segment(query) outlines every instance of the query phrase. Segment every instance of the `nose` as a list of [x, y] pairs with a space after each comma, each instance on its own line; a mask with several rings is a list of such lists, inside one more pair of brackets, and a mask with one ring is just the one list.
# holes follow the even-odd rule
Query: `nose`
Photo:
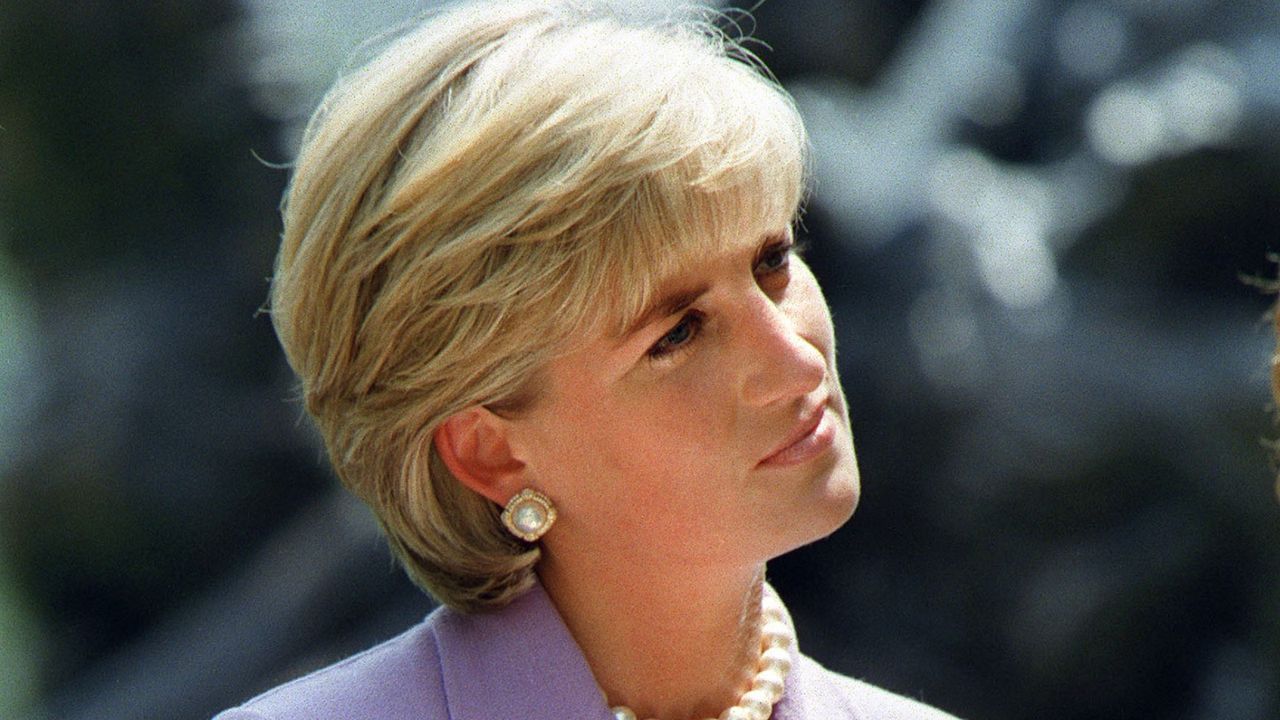
[[826, 377], [826, 361], [823, 352], [805, 336], [803, 318], [798, 308], [790, 308], [785, 301], [779, 304], [762, 292], [753, 295], [744, 312], [742, 339], [742, 348], [745, 358], [742, 383], [744, 401], [755, 406], [763, 406], [804, 396], [819, 387]]

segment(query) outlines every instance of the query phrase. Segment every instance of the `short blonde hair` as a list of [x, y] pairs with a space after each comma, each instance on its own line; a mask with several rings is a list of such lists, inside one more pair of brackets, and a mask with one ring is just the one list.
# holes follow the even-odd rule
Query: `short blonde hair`
[[307, 127], [284, 205], [284, 230], [270, 296], [273, 323], [341, 481], [371, 506], [408, 575], [440, 601], [464, 612], [499, 607], [530, 586], [539, 550], [510, 536], [499, 523], [497, 506], [458, 483], [434, 451], [433, 432], [452, 413], [478, 405], [515, 412], [538, 397], [538, 370], [585, 333], [619, 329], [645, 305], [656, 283], [697, 250], [738, 233], [759, 233], [791, 223], [804, 194], [807, 140], [792, 102], [736, 44], [704, 22], [677, 21], [647, 28], [578, 2], [507, 2], [456, 7], [414, 28], [331, 90]]

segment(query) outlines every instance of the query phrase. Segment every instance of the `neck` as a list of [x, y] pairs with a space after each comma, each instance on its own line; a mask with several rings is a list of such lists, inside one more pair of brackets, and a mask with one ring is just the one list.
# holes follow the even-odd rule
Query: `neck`
[[589, 558], [567, 559], [545, 552], [538, 569], [541, 581], [582, 650], [610, 705], [629, 705], [639, 717], [669, 720], [715, 717], [737, 701], [750, 684], [759, 656], [760, 611], [764, 565], [733, 570], [673, 569], [668, 565], [650, 568], [604, 566]]

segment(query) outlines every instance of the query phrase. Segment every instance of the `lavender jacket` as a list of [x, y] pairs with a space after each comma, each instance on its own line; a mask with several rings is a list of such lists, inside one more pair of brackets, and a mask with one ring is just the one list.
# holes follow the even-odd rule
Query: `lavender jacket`
[[[610, 720], [614, 719], [584, 657], [544, 590], [538, 585], [501, 611], [467, 616], [442, 607], [434, 611], [420, 625], [365, 652], [264, 693], [242, 705], [219, 714], [214, 720]], [[774, 708], [772, 720], [956, 720], [946, 713], [830, 671], [793, 650], [793, 666], [784, 695]]]

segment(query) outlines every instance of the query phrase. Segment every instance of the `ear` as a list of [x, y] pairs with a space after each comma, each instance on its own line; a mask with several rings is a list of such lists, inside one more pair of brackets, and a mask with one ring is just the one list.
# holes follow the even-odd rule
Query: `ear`
[[524, 464], [513, 454], [509, 436], [508, 421], [480, 405], [456, 413], [445, 420], [434, 434], [434, 443], [438, 454], [457, 480], [470, 489], [498, 504], [502, 505], [523, 486]]

